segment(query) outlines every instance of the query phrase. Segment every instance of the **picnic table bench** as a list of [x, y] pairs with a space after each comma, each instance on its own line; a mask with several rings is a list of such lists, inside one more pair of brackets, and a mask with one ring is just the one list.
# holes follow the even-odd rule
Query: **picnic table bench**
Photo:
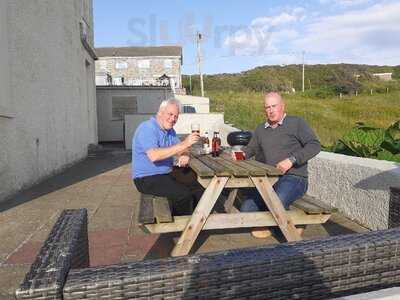
[[[253, 160], [235, 161], [231, 159], [229, 155], [224, 155], [214, 158], [209, 155], [192, 156], [189, 166], [196, 173], [198, 182], [206, 189], [192, 215], [184, 216], [172, 216], [167, 198], [142, 194], [140, 203], [139, 222], [146, 230], [152, 233], [183, 232], [172, 253], [173, 256], [187, 255], [201, 230], [260, 227], [269, 226], [278, 226], [287, 240], [292, 241], [301, 240], [300, 236], [295, 229], [295, 225], [316, 224], [325, 223], [330, 217], [334, 209], [310, 196], [305, 196], [294, 203], [290, 210], [286, 211], [282, 205], [272, 186], [282, 174], [279, 170], [274, 167]], [[239, 188], [256, 187], [270, 211], [252, 212], [240, 212], [234, 205]], [[224, 203], [225, 213], [211, 213], [213, 208], [221, 194], [223, 189], [229, 189], [229, 194]]]
[[[167, 198], [145, 194], [141, 194], [139, 213], [139, 225], [146, 231], [150, 233], [161, 233], [178, 232], [183, 230], [190, 216], [173, 216], [170, 207], [169, 203]], [[293, 216], [295, 225], [320, 224], [325, 223], [337, 209], [326, 204], [312, 196], [306, 195], [294, 202], [288, 213]], [[204, 230], [215, 229], [206, 223]], [[257, 227], [250, 224], [243, 224], [243, 227]], [[272, 219], [269, 224], [277, 225]], [[212, 224], [213, 217], [211, 214], [210, 221]], [[271, 214], [267, 212], [267, 217]]]

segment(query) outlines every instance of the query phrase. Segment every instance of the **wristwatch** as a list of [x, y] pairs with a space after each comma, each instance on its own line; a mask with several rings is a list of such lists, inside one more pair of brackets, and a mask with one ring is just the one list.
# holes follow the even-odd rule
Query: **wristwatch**
[[297, 161], [295, 156], [291, 155], [293, 156], [291, 156], [288, 158], [290, 162], [294, 165], [295, 165]]

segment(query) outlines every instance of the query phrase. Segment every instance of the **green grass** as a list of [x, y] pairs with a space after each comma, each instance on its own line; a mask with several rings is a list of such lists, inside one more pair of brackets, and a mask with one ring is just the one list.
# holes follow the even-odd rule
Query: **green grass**
[[[378, 94], [371, 96], [345, 97], [342, 99], [337, 98], [315, 99], [303, 96], [299, 93], [295, 94], [285, 95], [287, 113], [304, 117], [319, 137], [323, 146], [330, 146], [354, 126], [356, 122], [361, 122], [374, 127], [386, 128], [391, 124], [400, 119], [400, 92], [396, 91], [388, 94]], [[265, 121], [265, 117], [263, 107], [263, 94], [259, 92], [213, 91], [208, 91], [206, 96], [210, 97], [211, 111], [224, 112], [226, 122], [232, 123], [236, 127], [247, 130], [252, 130], [260, 123]]]

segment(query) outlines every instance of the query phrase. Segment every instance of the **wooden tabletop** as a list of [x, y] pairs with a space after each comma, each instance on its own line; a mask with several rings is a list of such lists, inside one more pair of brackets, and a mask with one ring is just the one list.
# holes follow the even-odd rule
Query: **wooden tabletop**
[[208, 178], [216, 176], [221, 177], [246, 177], [253, 176], [251, 177], [266, 176], [278, 176], [283, 175], [281, 171], [274, 167], [254, 160], [248, 160], [236, 161], [231, 158], [229, 153], [225, 152], [218, 157], [212, 157], [211, 154], [203, 155], [197, 155], [191, 154], [191, 159], [189, 165], [198, 176], [202, 178]]

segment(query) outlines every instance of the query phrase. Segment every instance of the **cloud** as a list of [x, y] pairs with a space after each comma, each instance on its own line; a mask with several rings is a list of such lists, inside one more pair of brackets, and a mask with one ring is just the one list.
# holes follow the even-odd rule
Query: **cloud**
[[362, 5], [369, 4], [373, 1], [371, 0], [320, 0], [320, 3], [323, 4], [332, 4], [343, 7], [347, 7], [358, 6]]
[[[271, 63], [301, 62], [301, 51], [306, 51], [306, 63], [338, 63], [343, 62], [352, 63], [383, 64], [396, 65], [400, 64], [400, 18], [400, 2], [387, 0], [376, 4], [371, 4], [364, 8], [352, 7], [338, 13], [323, 16], [313, 13], [319, 10], [308, 10], [307, 15], [303, 8], [286, 10], [275, 15], [257, 18], [252, 20], [249, 25], [233, 31], [224, 41], [224, 46], [231, 50], [230, 55], [247, 55], [255, 57], [259, 60]], [[347, 0], [319, 0], [345, 5]], [[370, 2], [366, 0], [353, 0], [359, 4]]]
[[286, 12], [284, 12], [276, 16], [268, 17], [262, 17], [254, 19], [251, 23], [251, 26], [258, 27], [268, 27], [284, 25], [290, 23], [295, 22], [304, 18], [304, 14], [305, 12], [304, 8], [298, 7], [293, 9], [290, 13]]
[[253, 20], [252, 21], [249, 26], [241, 28], [234, 32], [225, 39], [224, 45], [230, 49], [233, 54], [240, 55], [260, 55], [267, 52], [272, 53], [277, 51], [277, 49], [274, 45], [275, 42], [286, 36], [292, 38], [297, 37], [297, 32], [293, 30], [288, 30], [286, 27], [290, 24], [303, 20], [305, 17], [305, 11], [302, 7], [297, 7], [288, 12], [283, 12], [277, 15], [273, 16], [260, 17]]
[[398, 61], [399, 57], [395, 53], [400, 51], [400, 24], [399, 20], [400, 12], [400, 3], [385, 3], [383, 4], [377, 4], [363, 10], [355, 10], [339, 15], [324, 17], [316, 19], [307, 24], [302, 38], [299, 38], [293, 42], [293, 46], [305, 50], [310, 54], [323, 55], [345, 59], [361, 61], [368, 63], [388, 63]]

